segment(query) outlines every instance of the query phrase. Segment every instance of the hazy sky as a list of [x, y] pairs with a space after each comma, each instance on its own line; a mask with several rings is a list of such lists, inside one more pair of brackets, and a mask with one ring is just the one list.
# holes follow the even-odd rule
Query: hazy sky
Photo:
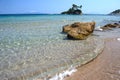
[[83, 6], [82, 9], [83, 13], [94, 13], [107, 14], [112, 11], [118, 9], [120, 9], [120, 0], [0, 0], [0, 14], [18, 13], [54, 13], [52, 14], [57, 13], [61, 13], [61, 12], [69, 9], [72, 5], [73, 4], [81, 5]]

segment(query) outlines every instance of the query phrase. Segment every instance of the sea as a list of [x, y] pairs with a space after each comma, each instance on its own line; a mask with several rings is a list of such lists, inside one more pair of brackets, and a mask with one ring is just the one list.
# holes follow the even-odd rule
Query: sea
[[[90, 22], [94, 21], [96, 22], [96, 26], [95, 27], [97, 28], [104, 25], [108, 23], [120, 21], [120, 16], [110, 15], [94, 14], [74, 15], [70, 15], [50, 14], [7, 14], [3, 15], [0, 15], [0, 80], [48, 80], [54, 76], [59, 74], [68, 69], [72, 69], [76, 67], [86, 63], [94, 58], [103, 50], [104, 46], [104, 42], [100, 37], [100, 35], [105, 35], [101, 32], [95, 32], [93, 36], [92, 36], [86, 40], [68, 40], [66, 34], [62, 33], [62, 28], [64, 25], [71, 24], [75, 22]], [[120, 33], [120, 29], [118, 32], [112, 31], [110, 35], [116, 36], [112, 34], [116, 32], [118, 36], [120, 36], [119, 31]]]

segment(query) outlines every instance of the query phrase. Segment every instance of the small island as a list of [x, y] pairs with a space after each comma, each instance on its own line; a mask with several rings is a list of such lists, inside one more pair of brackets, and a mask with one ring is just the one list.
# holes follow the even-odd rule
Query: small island
[[72, 7], [73, 8], [71, 8], [67, 11], [62, 12], [61, 14], [66, 14], [77, 15], [81, 15], [82, 13], [82, 9], [81, 11], [82, 5], [78, 6], [75, 4], [73, 4]]
[[118, 9], [110, 13], [110, 15], [120, 15], [120, 9]]

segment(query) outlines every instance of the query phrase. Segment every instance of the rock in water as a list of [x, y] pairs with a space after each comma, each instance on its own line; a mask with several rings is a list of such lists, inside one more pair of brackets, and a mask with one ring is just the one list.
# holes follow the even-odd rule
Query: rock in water
[[67, 33], [73, 29], [74, 28], [75, 28], [79, 27], [80, 23], [81, 22], [76, 22], [76, 23], [69, 25], [67, 25], [63, 26], [63, 31], [61, 32]]
[[120, 28], [120, 24], [118, 23], [112, 23], [114, 24], [110, 23], [112, 24], [107, 24], [102, 27], [101, 28], [101, 29], [106, 30], [112, 30], [112, 28]]
[[66, 25], [64, 26], [63, 27], [63, 28], [62, 32], [67, 33], [72, 29], [72, 26], [70, 25]]
[[87, 22], [85, 23], [81, 22], [77, 22], [75, 23], [74, 23], [70, 25], [63, 26], [63, 32], [66, 32], [67, 33], [67, 37], [70, 39], [74, 39], [83, 40], [87, 38], [91, 33], [93, 33], [95, 26], [95, 22]]

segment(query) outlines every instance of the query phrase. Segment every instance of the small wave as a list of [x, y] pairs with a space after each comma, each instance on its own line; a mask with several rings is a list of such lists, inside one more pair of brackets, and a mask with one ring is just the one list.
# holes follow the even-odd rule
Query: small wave
[[118, 41], [120, 41], [120, 38], [117, 38]]
[[95, 29], [95, 31], [103, 31], [103, 29], [99, 28], [102, 26], [97, 26]]
[[77, 69], [76, 68], [72, 68], [72, 65], [71, 68], [67, 70], [62, 72], [62, 73], [57, 74], [53, 77], [48, 80], [62, 80], [67, 76], [69, 76], [73, 73], [77, 71]]

